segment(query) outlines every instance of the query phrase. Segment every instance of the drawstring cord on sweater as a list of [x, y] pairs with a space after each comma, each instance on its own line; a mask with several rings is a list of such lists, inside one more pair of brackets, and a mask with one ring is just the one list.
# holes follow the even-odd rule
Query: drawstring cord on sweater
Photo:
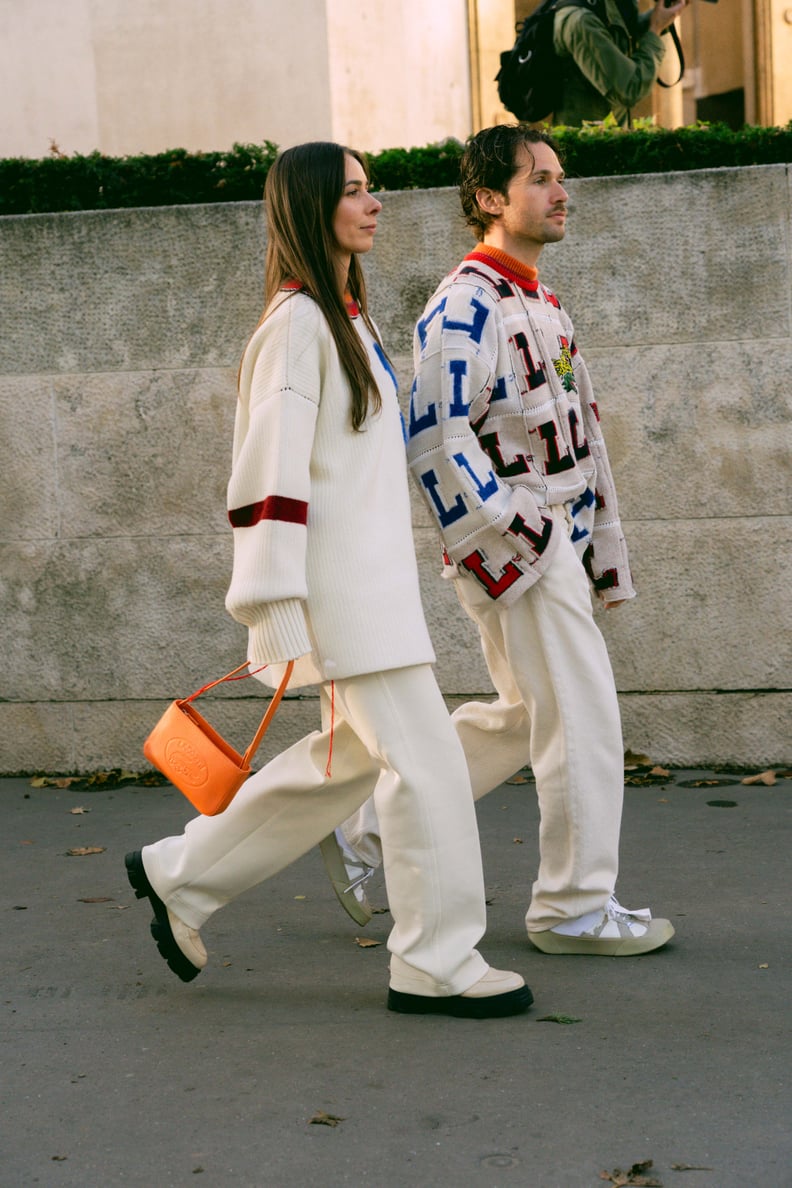
[[333, 750], [334, 736], [334, 717], [335, 695], [335, 686], [334, 681], [331, 681], [331, 710], [330, 733], [327, 762], [325, 772], [325, 777], [329, 779], [332, 775], [331, 767]]

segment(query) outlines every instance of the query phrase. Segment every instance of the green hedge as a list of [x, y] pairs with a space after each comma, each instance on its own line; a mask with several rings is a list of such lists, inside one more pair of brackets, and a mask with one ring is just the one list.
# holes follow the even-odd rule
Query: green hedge
[[[235, 144], [229, 152], [190, 153], [181, 148], [150, 156], [111, 158], [96, 152], [86, 155], [54, 155], [40, 160], [21, 158], [0, 160], [0, 211], [1, 215], [250, 200], [260, 200], [267, 172], [278, 150], [268, 141], [260, 145]], [[666, 131], [647, 124], [625, 132], [607, 124], [551, 130], [563, 149], [565, 168], [570, 177], [604, 176], [792, 162], [792, 122], [786, 127], [746, 127], [737, 132], [724, 125], [699, 125]], [[375, 186], [391, 190], [455, 185], [462, 144], [454, 139], [422, 148], [390, 149], [369, 156]]]
[[207, 203], [261, 198], [267, 172], [277, 153], [277, 147], [269, 142], [259, 145], [235, 145], [230, 152], [192, 153], [181, 148], [150, 156], [107, 157], [97, 152], [86, 155], [67, 156], [58, 154], [40, 160], [19, 158], [0, 160], [0, 215]]

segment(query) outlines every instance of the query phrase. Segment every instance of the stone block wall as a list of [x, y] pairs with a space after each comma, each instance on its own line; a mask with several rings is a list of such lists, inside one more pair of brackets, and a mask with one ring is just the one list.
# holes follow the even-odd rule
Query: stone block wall
[[[244, 657], [245, 634], [223, 610], [232, 546], [224, 511], [239, 356], [262, 304], [264, 224], [259, 203], [0, 218], [0, 467], [0, 773], [144, 767], [139, 745], [166, 702], [234, 666]], [[792, 392], [792, 240], [789, 166], [572, 181], [568, 238], [543, 253], [541, 274], [570, 311], [597, 390], [640, 598], [599, 620], [613, 656], [628, 746], [670, 764], [729, 762], [749, 765], [789, 761], [791, 600], [790, 399]], [[372, 310], [400, 374], [405, 402], [409, 391], [412, 325], [438, 280], [470, 246], [453, 189], [386, 194], [376, 248], [366, 262]], [[437, 533], [416, 498], [415, 531], [427, 616], [438, 655], [438, 678], [450, 704], [491, 691], [473, 628], [438, 575]], [[243, 744], [262, 710], [262, 688], [252, 680], [210, 699], [209, 717]], [[319, 713], [313, 690], [284, 702], [263, 755], [314, 727]]]

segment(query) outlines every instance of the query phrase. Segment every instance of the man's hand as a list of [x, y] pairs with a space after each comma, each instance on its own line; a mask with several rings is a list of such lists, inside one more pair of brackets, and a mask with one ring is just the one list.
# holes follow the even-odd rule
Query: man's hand
[[665, 6], [665, 0], [659, 0], [650, 16], [649, 29], [657, 35], [662, 34], [682, 12], [690, 0], [675, 0], [670, 8]]

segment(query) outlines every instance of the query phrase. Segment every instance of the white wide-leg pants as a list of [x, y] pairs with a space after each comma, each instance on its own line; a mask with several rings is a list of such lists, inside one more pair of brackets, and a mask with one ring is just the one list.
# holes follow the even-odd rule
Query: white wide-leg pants
[[[605, 643], [594, 620], [587, 576], [565, 532], [552, 563], [541, 579], [510, 607], [501, 608], [467, 575], [456, 579], [459, 601], [478, 626], [485, 658], [498, 698], [493, 702], [467, 702], [451, 715], [468, 763], [474, 798], [479, 799], [528, 763], [534, 772], [540, 811], [540, 864], [525, 922], [530, 931], [539, 931], [605, 906], [616, 885], [623, 791], [623, 744], [615, 684]], [[376, 803], [369, 802], [342, 826], [351, 847], [373, 866], [380, 863]], [[560, 527], [566, 519], [563, 507], [552, 509]]]
[[165, 838], [141, 851], [147, 876], [163, 902], [190, 927], [200, 928], [215, 911], [307, 852], [374, 793], [390, 909], [394, 924], [389, 938], [391, 986], [398, 991], [433, 996], [457, 995], [472, 987], [489, 968], [475, 947], [485, 930], [486, 914], [478, 832], [465, 759], [429, 664], [336, 681], [332, 777], [325, 776], [330, 738], [328, 688], [322, 688], [323, 731], [311, 733], [250, 777], [222, 815], [192, 819], [181, 836]]

